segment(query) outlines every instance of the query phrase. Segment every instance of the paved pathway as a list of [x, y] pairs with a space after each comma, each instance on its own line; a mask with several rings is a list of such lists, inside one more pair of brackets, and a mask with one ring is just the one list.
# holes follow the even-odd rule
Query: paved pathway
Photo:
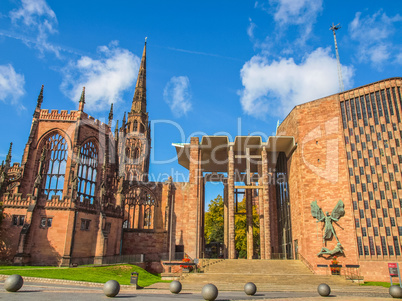
[[[226, 260], [213, 265], [204, 273], [198, 275], [189, 273], [182, 281], [183, 291], [177, 295], [171, 294], [169, 290], [169, 283], [158, 283], [141, 290], [135, 290], [133, 286], [122, 285], [120, 293], [115, 297], [119, 299], [139, 301], [164, 300], [203, 300], [201, 293], [202, 287], [207, 283], [213, 283], [217, 286], [219, 293], [217, 300], [301, 300], [324, 300], [317, 292], [317, 286], [324, 281], [331, 286], [331, 296], [328, 300], [349, 300], [353, 301], [372, 300], [392, 300], [387, 288], [361, 286], [352, 283], [339, 276], [325, 276], [314, 275], [299, 261], [243, 261], [239, 260], [235, 261]], [[103, 284], [84, 282], [24, 277], [24, 285], [20, 291], [12, 294], [4, 290], [3, 283], [7, 276], [0, 275], [0, 300], [20, 300], [27, 301], [46, 300], [57, 301], [72, 300], [76, 301], [111, 300], [103, 294]], [[247, 296], [243, 290], [244, 284], [249, 281], [256, 283], [257, 287], [257, 294], [253, 296]]]
[[[0, 281], [0, 300], [22, 300], [26, 301], [43, 300], [72, 300], [76, 301], [81, 300], [111, 300], [103, 294], [102, 287], [89, 284], [85, 286], [73, 284], [43, 283], [26, 281], [20, 291], [13, 293], [7, 292], [3, 286], [4, 281]], [[177, 295], [171, 294], [167, 288], [168, 284], [164, 284], [164, 287], [149, 289], [136, 290], [129, 286], [122, 286], [120, 293], [115, 297], [119, 299], [140, 301], [163, 300], [203, 300], [200, 289], [195, 289], [191, 286], [184, 287], [181, 293]], [[228, 291], [223, 287], [217, 287], [220, 291], [217, 300], [276, 300], [322, 300], [322, 297], [318, 295], [317, 291], [274, 291], [257, 291], [256, 295], [252, 296], [248, 296], [242, 291]], [[372, 300], [388, 300], [392, 299], [388, 293], [388, 289], [381, 287], [365, 287], [358, 286], [354, 287], [332, 289], [330, 300], [349, 300], [353, 301]]]

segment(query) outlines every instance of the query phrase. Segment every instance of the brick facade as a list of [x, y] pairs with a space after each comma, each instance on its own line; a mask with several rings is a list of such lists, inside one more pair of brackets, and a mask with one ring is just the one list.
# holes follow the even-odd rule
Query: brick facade
[[[332, 223], [343, 249], [338, 260], [341, 265], [358, 264], [365, 280], [388, 280], [386, 262], [400, 262], [402, 229], [402, 169], [402, 121], [401, 78], [389, 79], [296, 106], [279, 126], [276, 136], [265, 142], [246, 144], [257, 137], [237, 137], [233, 143], [225, 137], [192, 137], [190, 143], [176, 146], [184, 150], [182, 157], [178, 156], [179, 163], [189, 169], [189, 182], [148, 182], [149, 159], [151, 141], [148, 114], [146, 110], [146, 49], [145, 45], [131, 110], [120, 126], [112, 130], [113, 110], [110, 111], [108, 124], [102, 123], [85, 113], [85, 88], [82, 94], [77, 111], [62, 111], [42, 109], [43, 87], [40, 92], [22, 162], [11, 164], [11, 148], [0, 171], [0, 199], [3, 204], [4, 219], [0, 229], [4, 247], [0, 257], [18, 264], [57, 265], [69, 265], [73, 263], [102, 263], [104, 258], [121, 255], [144, 254], [150, 261], [173, 260], [184, 253], [193, 258], [202, 258], [204, 251], [204, 226], [205, 198], [204, 183], [220, 171], [219, 180], [224, 183], [224, 258], [236, 258], [235, 241], [235, 197], [239, 182], [245, 182], [248, 212], [248, 258], [256, 257], [252, 245], [251, 205], [256, 206], [260, 217], [260, 259], [300, 258], [307, 263], [318, 273], [325, 273], [317, 264], [330, 264], [331, 256], [317, 256], [323, 247], [333, 250], [338, 242], [334, 239], [323, 242], [323, 223], [318, 223], [311, 213], [311, 204], [314, 200], [323, 211], [331, 213], [339, 200], [343, 201], [345, 213], [338, 222]], [[211, 152], [203, 138], [216, 142], [221, 151], [216, 154], [225, 163], [217, 167], [204, 162]], [[259, 163], [250, 167], [244, 157], [250, 153]], [[151, 270], [162, 272], [162, 264], [148, 264]], [[283, 175], [283, 182], [275, 182]]]
[[[292, 238], [298, 242], [298, 253], [319, 273], [324, 272], [316, 264], [330, 264], [331, 257], [316, 256], [323, 246], [323, 225], [315, 220], [311, 214], [311, 203], [315, 199], [324, 212], [331, 212], [339, 200], [343, 201], [345, 208], [345, 214], [334, 227], [345, 252], [338, 259], [340, 265], [356, 264], [360, 265], [360, 272], [365, 280], [374, 280], [389, 281], [387, 262], [399, 262], [401, 245], [399, 228], [401, 224], [400, 217], [400, 183], [401, 175], [400, 171], [402, 150], [399, 146], [402, 127], [399, 115], [402, 110], [402, 106], [400, 90], [402, 82], [400, 78], [383, 81], [296, 106], [283, 121], [278, 130], [278, 135], [289, 135], [294, 136], [298, 146], [288, 161], [288, 168], [292, 223]], [[375, 120], [371, 99], [373, 94], [377, 111], [382, 110], [382, 115]], [[334, 238], [326, 244], [330, 251], [337, 245]], [[366, 104], [367, 96], [370, 104], [370, 117]], [[377, 177], [382, 174], [383, 181]], [[375, 161], [376, 156], [380, 163]], [[381, 245], [384, 240], [386, 245]]]

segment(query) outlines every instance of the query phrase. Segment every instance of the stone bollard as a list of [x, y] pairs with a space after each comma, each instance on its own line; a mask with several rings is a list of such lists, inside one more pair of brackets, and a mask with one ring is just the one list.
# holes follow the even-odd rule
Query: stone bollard
[[212, 284], [206, 284], [202, 289], [202, 296], [205, 300], [209, 301], [213, 301], [217, 298], [218, 294], [218, 290], [216, 286]]
[[389, 294], [394, 298], [402, 298], [402, 288], [398, 285], [394, 285], [390, 286], [389, 290]]
[[181, 289], [182, 291], [182, 286], [180, 282], [176, 280], [175, 280], [170, 283], [169, 288], [171, 293], [176, 294], [180, 293]]
[[254, 295], [256, 293], [257, 289], [256, 285], [254, 283], [250, 282], [249, 282], [245, 284], [244, 289], [245, 293], [248, 295]]
[[20, 275], [16, 274], [13, 274], [6, 279], [4, 283], [4, 288], [9, 292], [17, 292], [23, 285], [23, 279]]
[[114, 297], [119, 293], [120, 289], [120, 284], [115, 280], [110, 280], [105, 283], [103, 288], [104, 294], [108, 297]]
[[326, 297], [330, 295], [331, 290], [329, 286], [327, 284], [323, 283], [321, 284], [317, 287], [317, 290], [319, 294], [320, 295], [324, 297]]

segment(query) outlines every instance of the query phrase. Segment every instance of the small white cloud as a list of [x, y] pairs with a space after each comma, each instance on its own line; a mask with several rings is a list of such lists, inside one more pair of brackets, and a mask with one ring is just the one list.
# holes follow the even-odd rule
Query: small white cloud
[[322, 0], [269, 0], [270, 4], [276, 8], [274, 15], [275, 21], [281, 24], [304, 24], [309, 23], [315, 20], [318, 13], [322, 11]]
[[[24, 74], [18, 74], [15, 70], [12, 65], [8, 64], [9, 65], [0, 65], [0, 100], [6, 103], [10, 103], [14, 105], [19, 105], [19, 100], [25, 93], [24, 87], [25, 83]], [[21, 104], [20, 108], [26, 109]]]
[[177, 117], [184, 115], [186, 115], [188, 111], [192, 109], [190, 86], [190, 82], [188, 76], [179, 76], [177, 77], [173, 76], [166, 85], [164, 89], [163, 97], [165, 101], [169, 106], [173, 114]]
[[358, 43], [357, 54], [358, 60], [361, 62], [369, 62], [377, 68], [381, 68], [384, 63], [389, 60], [398, 62], [399, 51], [400, 47], [392, 44], [391, 39], [395, 32], [395, 23], [402, 21], [402, 17], [398, 14], [393, 17], [389, 17], [380, 10], [371, 16], [362, 16], [362, 12], [357, 12], [352, 22], [350, 23], [348, 28], [351, 38]]
[[276, 30], [279, 35], [279, 40], [284, 32], [289, 26], [297, 26], [299, 31], [297, 40], [293, 44], [304, 46], [312, 31], [314, 23], [315, 23], [319, 14], [323, 9], [323, 0], [268, 0], [269, 6], [267, 9], [263, 3], [261, 7], [270, 14], [272, 15], [277, 25], [277, 29]]
[[[269, 62], [265, 56], [257, 55], [253, 57], [250, 61], [246, 62], [241, 71], [241, 77], [244, 88], [240, 93], [240, 100], [243, 110], [247, 114], [260, 118], [264, 118], [267, 114], [280, 116], [282, 117], [289, 113], [294, 106], [312, 100], [330, 95], [339, 91], [339, 84], [337, 72], [337, 60], [330, 55], [330, 49], [319, 48], [306, 56], [300, 64], [295, 63], [293, 58], [284, 58], [278, 61]], [[353, 68], [344, 66], [342, 67], [344, 86], [350, 88], [353, 74]]]
[[402, 64], [402, 52], [396, 55], [396, 63], [401, 64]]
[[249, 27], [247, 29], [247, 33], [250, 39], [254, 39], [254, 30], [256, 26], [255, 22], [254, 24], [251, 18], [249, 18]]
[[36, 37], [33, 43], [28, 42], [28, 38], [24, 42], [29, 46], [32, 44], [43, 54], [44, 51], [53, 52], [57, 56], [59, 56], [59, 48], [48, 42], [48, 36], [57, 32], [56, 28], [58, 23], [57, 20], [56, 15], [52, 9], [48, 5], [45, 0], [22, 0], [20, 9], [10, 11], [10, 18], [15, 25], [20, 25], [19, 20], [24, 26], [24, 30], [36, 33]]
[[134, 85], [140, 62], [139, 58], [129, 51], [118, 47], [117, 42], [113, 42], [106, 46], [97, 47], [100, 58], [94, 59], [87, 56], [82, 57], [76, 61], [72, 61], [64, 68], [63, 73], [64, 78], [61, 86], [62, 92], [74, 102], [78, 103], [82, 91], [82, 87], [86, 87], [85, 107], [89, 110], [98, 111], [109, 109], [111, 103], [117, 104], [121, 99], [121, 93]]

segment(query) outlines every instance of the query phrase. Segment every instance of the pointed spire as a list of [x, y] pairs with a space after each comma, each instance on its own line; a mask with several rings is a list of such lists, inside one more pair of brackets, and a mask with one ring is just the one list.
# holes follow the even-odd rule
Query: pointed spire
[[43, 101], [43, 93], [44, 85], [42, 85], [41, 88], [39, 95], [38, 94], [37, 104], [33, 114], [34, 119], [35, 118], [39, 118], [41, 107], [41, 105]]
[[41, 105], [43, 101], [43, 95], [44, 85], [42, 85], [41, 88], [40, 93], [37, 100], [37, 104], [36, 108], [41, 109]]
[[6, 157], [6, 166], [9, 167], [10, 167], [11, 162], [11, 158], [12, 148], [13, 143], [11, 141], [8, 153]]
[[144, 112], [145, 114], [146, 110], [146, 50], [147, 38], [145, 38], [145, 43], [142, 56], [141, 63], [137, 79], [134, 96], [133, 99], [131, 111]]
[[122, 129], [124, 129], [126, 124], [126, 112], [124, 112], [122, 123]]
[[81, 103], [85, 103], [85, 87], [83, 87], [82, 94], [81, 93], [80, 103], [83, 102]]
[[79, 103], [79, 111], [83, 111], [84, 110], [85, 98], [85, 88], [84, 86], [81, 94], [81, 97]]
[[119, 122], [117, 119], [116, 123], [115, 132], [115, 137], [119, 136], [118, 135], [118, 128]]
[[112, 123], [113, 117], [113, 104], [112, 102], [108, 118], [108, 124], [110, 128]]

